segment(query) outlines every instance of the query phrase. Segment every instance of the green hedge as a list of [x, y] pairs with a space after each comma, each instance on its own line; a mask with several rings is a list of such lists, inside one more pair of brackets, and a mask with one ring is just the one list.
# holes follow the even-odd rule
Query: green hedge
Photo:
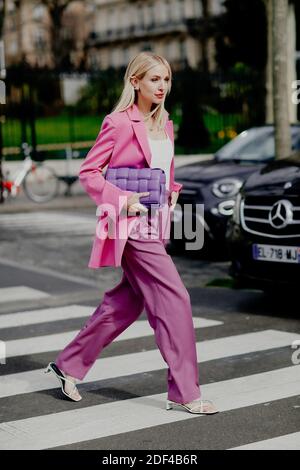
[[[104, 115], [100, 116], [74, 116], [73, 119], [67, 115], [61, 115], [59, 116], [45, 117], [36, 119], [36, 135], [38, 144], [56, 144], [74, 141], [72, 142], [94, 141], [98, 135]], [[215, 151], [235, 136], [240, 131], [242, 118], [240, 115], [224, 115], [212, 113], [204, 113], [204, 120], [205, 124], [210, 134], [210, 145], [206, 148], [200, 148], [196, 151], [201, 153], [210, 153]], [[4, 147], [19, 147], [21, 140], [21, 128], [19, 120], [7, 119], [2, 128], [3, 130]], [[175, 129], [180, 125], [180, 117], [175, 114], [173, 118]], [[176, 149], [176, 154], [184, 153], [181, 147], [177, 144]], [[72, 137], [72, 125], [73, 127], [73, 140]], [[30, 135], [29, 128], [28, 135]]]

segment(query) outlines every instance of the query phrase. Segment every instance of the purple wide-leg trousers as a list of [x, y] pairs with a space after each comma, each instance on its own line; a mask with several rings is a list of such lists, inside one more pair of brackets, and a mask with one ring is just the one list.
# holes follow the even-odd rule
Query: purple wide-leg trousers
[[[193, 323], [190, 296], [182, 281], [171, 256], [167, 254], [164, 241], [161, 237], [153, 238], [146, 238], [141, 235], [133, 238], [129, 237], [126, 243], [122, 257], [123, 276], [119, 284], [104, 294], [102, 301], [77, 335], [58, 356], [55, 362], [60, 369], [67, 374], [78, 379], [82, 380], [97, 359], [103, 348], [109, 344], [138, 318], [145, 309], [150, 324], [154, 331], [156, 343], [164, 360], [168, 366], [168, 399], [180, 403], [187, 403], [201, 396], [198, 374], [195, 332]], [[144, 216], [147, 221], [147, 226], [151, 226], [151, 219]]]

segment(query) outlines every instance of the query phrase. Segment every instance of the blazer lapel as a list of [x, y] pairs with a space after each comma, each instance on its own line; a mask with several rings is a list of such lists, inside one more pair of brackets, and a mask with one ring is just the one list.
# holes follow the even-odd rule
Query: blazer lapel
[[[143, 120], [140, 112], [135, 102], [131, 107], [126, 110], [129, 117], [132, 122], [133, 129], [139, 143], [141, 147], [149, 167], [151, 167], [151, 150], [149, 146], [146, 127]], [[173, 143], [172, 136], [172, 132], [169, 125], [169, 123], [172, 121], [168, 120], [165, 126], [165, 129], [169, 136]]]

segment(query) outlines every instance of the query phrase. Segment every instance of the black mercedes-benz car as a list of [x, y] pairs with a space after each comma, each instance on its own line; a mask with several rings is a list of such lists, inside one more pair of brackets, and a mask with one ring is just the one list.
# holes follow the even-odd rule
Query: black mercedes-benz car
[[[225, 238], [227, 222], [233, 211], [237, 194], [244, 181], [253, 173], [262, 168], [269, 162], [274, 160], [275, 151], [274, 136], [274, 126], [268, 125], [266, 126], [252, 128], [243, 132], [215, 153], [212, 159], [183, 166], [175, 169], [175, 180], [183, 184], [173, 215], [171, 226], [170, 246], [175, 248], [188, 250], [186, 243], [188, 239], [184, 234], [190, 231], [185, 229], [184, 213], [190, 212], [193, 223], [192, 231], [196, 232], [200, 226], [204, 235], [204, 251], [201, 247], [201, 254], [207, 251], [211, 254], [226, 254], [226, 238]], [[294, 150], [300, 149], [300, 124], [291, 125], [292, 146]], [[203, 207], [203, 212], [195, 210], [197, 204]]]
[[227, 237], [231, 261], [230, 273], [240, 286], [256, 287], [265, 290], [274, 289], [276, 285], [299, 289], [300, 283], [300, 152], [293, 154], [290, 158], [274, 161], [249, 177], [242, 187], [237, 197], [234, 213], [227, 226]]

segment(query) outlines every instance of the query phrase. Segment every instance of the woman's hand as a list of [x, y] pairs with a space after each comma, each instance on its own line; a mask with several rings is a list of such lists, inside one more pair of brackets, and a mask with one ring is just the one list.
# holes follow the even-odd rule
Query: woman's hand
[[170, 200], [170, 207], [172, 211], [175, 208], [179, 194], [180, 193], [176, 191], [172, 191], [171, 193]]
[[135, 193], [127, 199], [127, 210], [130, 215], [134, 215], [138, 212], [145, 213], [147, 213], [149, 209], [139, 202], [139, 198], [150, 194], [150, 192], [143, 192], [139, 193]]

